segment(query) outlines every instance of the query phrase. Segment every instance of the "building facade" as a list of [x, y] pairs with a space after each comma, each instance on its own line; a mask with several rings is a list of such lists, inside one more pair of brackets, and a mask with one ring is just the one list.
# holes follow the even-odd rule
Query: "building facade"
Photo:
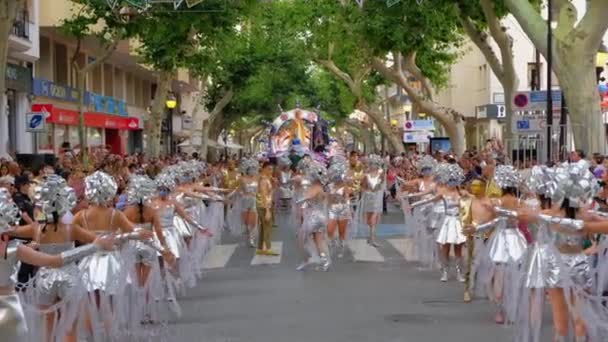
[[8, 60], [5, 77], [7, 82], [7, 90], [5, 94], [0, 94], [0, 156], [14, 155], [22, 151], [31, 151], [33, 139], [31, 134], [21, 134], [25, 129], [26, 124], [25, 119], [31, 103], [32, 79], [34, 64], [39, 57], [39, 27], [38, 23], [39, 7], [39, 0], [27, 0], [23, 9], [17, 15], [9, 36], [8, 45]]

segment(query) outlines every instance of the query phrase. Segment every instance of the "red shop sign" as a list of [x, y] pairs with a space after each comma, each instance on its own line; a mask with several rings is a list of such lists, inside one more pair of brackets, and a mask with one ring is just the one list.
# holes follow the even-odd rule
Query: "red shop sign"
[[[134, 117], [119, 117], [112, 115], [90, 112], [84, 113], [84, 124], [88, 127], [93, 127], [113, 129], [124, 130], [135, 130], [139, 129], [139, 119]], [[56, 108], [49, 104], [32, 104], [32, 111], [37, 112], [44, 112], [48, 113], [46, 120], [48, 123], [52, 123], [68, 125], [78, 125], [78, 112], [76, 111]]]

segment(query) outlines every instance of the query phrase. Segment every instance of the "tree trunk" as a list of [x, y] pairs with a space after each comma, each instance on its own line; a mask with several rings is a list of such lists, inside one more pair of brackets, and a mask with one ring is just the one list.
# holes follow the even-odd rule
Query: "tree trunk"
[[160, 155], [161, 130], [163, 117], [165, 116], [165, 109], [167, 96], [171, 89], [172, 75], [173, 73], [169, 71], [161, 71], [159, 77], [155, 95], [155, 99], [150, 116], [150, 119], [146, 128], [147, 129], [146, 136], [146, 148], [148, 157], [155, 158], [159, 157]]
[[392, 129], [389, 123], [386, 119], [384, 114], [373, 109], [368, 105], [362, 102], [359, 106], [359, 109], [367, 114], [377, 126], [380, 132], [385, 138], [387, 140], [390, 147], [391, 151], [398, 155], [406, 151], [405, 150], [404, 145], [399, 137], [393, 133]]
[[[599, 103], [599, 99], [595, 69], [581, 59], [574, 53], [569, 57], [579, 62], [569, 64], [567, 67], [559, 68], [560, 74], [560, 85], [569, 110], [570, 126], [573, 132], [575, 147], [584, 151], [589, 155], [596, 152], [604, 154], [606, 148], [604, 127], [602, 114]], [[558, 125], [558, 121], [554, 120], [555, 125]]]
[[215, 124], [214, 121], [219, 117], [220, 117], [224, 109], [229, 103], [232, 99], [235, 93], [231, 90], [227, 90], [224, 94], [222, 98], [217, 102], [213, 109], [209, 114], [207, 119], [203, 121], [200, 151], [201, 156], [207, 157], [208, 153], [208, 146], [210, 130], [210, 127]]
[[78, 137], [80, 148], [80, 152], [81, 162], [84, 167], [87, 168], [89, 163], [88, 152], [88, 146], [86, 130], [84, 120], [85, 104], [86, 82], [86, 74], [81, 71], [75, 70], [76, 76], [77, 88], [80, 94], [78, 104]]

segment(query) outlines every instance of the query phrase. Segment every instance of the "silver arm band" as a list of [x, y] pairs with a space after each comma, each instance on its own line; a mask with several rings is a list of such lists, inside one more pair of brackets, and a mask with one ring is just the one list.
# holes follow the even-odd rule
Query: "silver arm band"
[[142, 228], [137, 228], [132, 231], [133, 232], [119, 234], [115, 236], [115, 241], [118, 243], [122, 243], [131, 240], [138, 240], [140, 237], [139, 232], [143, 230]]
[[434, 197], [418, 201], [412, 204], [411, 205], [412, 209], [428, 204], [433, 203], [441, 199], [441, 196], [434, 196]]
[[499, 221], [504, 219], [504, 217], [497, 217], [485, 223], [479, 224], [475, 226], [475, 229], [477, 233], [478, 233], [494, 228]]
[[62, 261], [63, 265], [67, 265], [82, 259], [97, 252], [100, 249], [94, 244], [89, 244], [81, 246], [63, 252], [60, 254]]
[[515, 211], [506, 209], [499, 207], [494, 207], [494, 210], [497, 215], [503, 217], [518, 219], [518, 213]]
[[596, 210], [590, 210], [589, 213], [603, 218], [608, 218], [608, 212], [604, 212]]
[[580, 220], [552, 216], [544, 214], [541, 214], [537, 217], [543, 222], [550, 224], [554, 224], [559, 225], [564, 228], [571, 231], [579, 231], [583, 229], [584, 225], [584, 221]]

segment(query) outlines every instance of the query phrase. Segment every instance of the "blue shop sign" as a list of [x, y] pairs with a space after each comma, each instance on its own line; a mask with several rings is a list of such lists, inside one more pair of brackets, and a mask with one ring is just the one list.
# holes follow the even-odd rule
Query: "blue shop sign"
[[[37, 96], [41, 96], [53, 98], [69, 102], [78, 102], [79, 100], [80, 92], [76, 89], [68, 86], [58, 85], [53, 82], [42, 79], [34, 78], [33, 83], [33, 94]], [[128, 116], [127, 107], [126, 103], [124, 101], [86, 91], [84, 99], [84, 104], [91, 107], [91, 111], [102, 113], [124, 116]]]
[[94, 112], [99, 112], [103, 113], [114, 114], [122, 116], [128, 116], [126, 103], [124, 101], [112, 98], [113, 97], [104, 96], [93, 93], [87, 93], [87, 95], [85, 98], [85, 102], [89, 103], [92, 107]]
[[33, 80], [33, 94], [37, 96], [41, 96], [48, 97], [70, 102], [78, 102], [79, 100], [80, 93], [77, 89], [67, 86], [58, 85], [53, 82], [41, 79], [35, 78]]

